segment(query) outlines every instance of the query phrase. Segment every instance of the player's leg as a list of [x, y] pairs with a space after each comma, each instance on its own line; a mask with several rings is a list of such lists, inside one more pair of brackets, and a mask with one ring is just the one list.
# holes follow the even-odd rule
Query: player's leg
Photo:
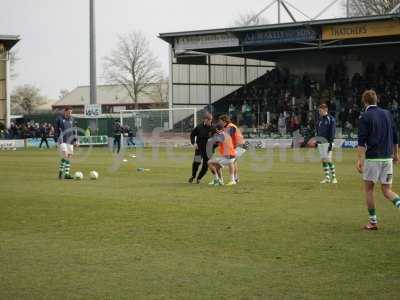
[[73, 145], [67, 144], [66, 150], [67, 148], [65, 161], [64, 178], [67, 179], [72, 179], [72, 175], [71, 177], [70, 172], [71, 163], [70, 161], [72, 157], [73, 153]]
[[47, 149], [50, 149], [47, 138], [44, 139]]
[[234, 165], [234, 178], [236, 183], [240, 182], [239, 181], [239, 171], [238, 162], [239, 161], [235, 160]]
[[218, 164], [216, 167], [216, 171], [218, 175], [219, 179], [219, 183], [218, 181], [217, 185], [224, 185], [224, 182], [222, 172], [222, 168], [223, 168], [221, 164]]
[[330, 174], [329, 163], [325, 161], [322, 161], [322, 166], [324, 173], [324, 179], [320, 182], [323, 184], [332, 182], [331, 181]]
[[192, 183], [194, 180], [196, 178], [199, 167], [201, 164], [202, 158], [200, 153], [198, 149], [194, 151], [196, 152], [195, 153], [194, 158], [192, 164], [192, 174], [188, 181], [190, 182], [188, 183]]
[[381, 186], [382, 192], [385, 198], [389, 200], [393, 203], [395, 207], [400, 208], [400, 199], [399, 195], [392, 191], [393, 175], [393, 164], [392, 160], [387, 162], [382, 162], [381, 164], [382, 168], [379, 180], [382, 184]]
[[211, 172], [212, 172], [214, 176], [214, 179], [211, 183], [210, 181], [210, 185], [220, 185], [221, 181], [222, 181], [221, 170], [220, 164], [219, 164], [217, 160], [209, 160], [208, 163], [209, 168]]
[[213, 165], [213, 161], [211, 160], [210, 159], [207, 163], [207, 165], [209, 169], [213, 176], [213, 178], [211, 182], [209, 182], [209, 185], [213, 185], [215, 181], [215, 172], [216, 172], [214, 167]]
[[332, 157], [333, 152], [332, 150], [328, 152], [328, 165], [330, 172], [330, 179], [333, 184], [337, 184], [338, 183], [336, 175], [336, 167], [333, 161]]
[[58, 178], [61, 179], [59, 180], [64, 179], [65, 169], [65, 160], [63, 156], [60, 161], [59, 168], [59, 173]]
[[117, 152], [118, 153], [119, 153], [120, 143], [120, 139], [119, 141], [118, 137], [114, 137], [113, 142], [113, 153]]
[[229, 162], [228, 167], [230, 178], [230, 180], [228, 184], [227, 182], [227, 186], [235, 185], [236, 184], [235, 177], [235, 164], [234, 160], [231, 160], [231, 162]]
[[115, 136], [113, 139], [113, 153], [115, 153], [116, 149], [117, 142]]
[[202, 166], [200, 171], [197, 177], [196, 183], [198, 183], [199, 184], [203, 177], [204, 177], [208, 170], [208, 161], [209, 161], [208, 157], [206, 150], [201, 153], [202, 162]]
[[371, 230], [377, 230], [377, 221], [375, 204], [374, 197], [374, 184], [379, 181], [379, 178], [381, 170], [381, 166], [380, 162], [366, 160], [364, 164], [363, 175], [364, 184], [365, 196], [366, 203], [369, 215], [369, 223], [363, 227], [364, 229]]
[[365, 181], [364, 186], [366, 205], [368, 210], [369, 216], [369, 223], [363, 227], [365, 228], [363, 229], [370, 230], [377, 230], [377, 221], [376, 208], [374, 198], [374, 182], [370, 181]]
[[241, 156], [246, 152], [246, 149], [241, 146], [240, 146], [236, 148], [237, 152], [237, 156], [235, 162], [235, 180], [237, 184], [239, 181], [239, 172], [238, 161]]
[[394, 205], [396, 207], [400, 209], [400, 196], [394, 192], [392, 190], [392, 185], [390, 184], [382, 184], [381, 188], [382, 190], [382, 192], [385, 198], [391, 201]]
[[119, 154], [120, 153], [121, 145], [121, 138], [120, 136], [117, 140], [117, 153]]
[[329, 163], [329, 155], [328, 150], [329, 144], [325, 143], [323, 144], [318, 144], [318, 148], [320, 155], [322, 163], [322, 166], [325, 178], [321, 181], [321, 184], [330, 183], [331, 181]]
[[216, 167], [216, 162], [215, 164], [214, 160], [209, 160], [208, 162], [208, 166], [210, 170], [210, 171], [214, 176], [214, 178], [212, 182], [210, 182], [210, 185], [216, 183], [214, 182], [219, 181], [219, 178]]
[[61, 158], [59, 168], [59, 174], [58, 178], [60, 179], [64, 179], [65, 173], [65, 163], [66, 159], [65, 159], [67, 156], [67, 152], [66, 145], [65, 143], [61, 143], [59, 147], [60, 155]]

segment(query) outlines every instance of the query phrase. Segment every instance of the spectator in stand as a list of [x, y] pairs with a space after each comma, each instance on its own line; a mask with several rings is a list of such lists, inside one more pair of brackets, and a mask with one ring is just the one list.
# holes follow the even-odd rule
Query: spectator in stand
[[246, 100], [245, 100], [242, 107], [242, 110], [244, 122], [246, 127], [251, 128], [252, 128], [253, 122], [252, 113], [252, 109], [251, 104], [250, 106]]
[[279, 118], [278, 121], [278, 127], [279, 133], [282, 137], [286, 135], [286, 119], [284, 113], [281, 113]]
[[85, 137], [90, 137], [91, 135], [91, 129], [92, 128], [88, 127], [87, 128], [85, 131]]
[[236, 119], [236, 110], [234, 105], [233, 104], [232, 102], [229, 106], [228, 110], [229, 114], [229, 116], [232, 120]]
[[290, 119], [290, 133], [292, 137], [294, 134], [300, 127], [299, 119], [295, 113], [296, 112], [292, 112]]

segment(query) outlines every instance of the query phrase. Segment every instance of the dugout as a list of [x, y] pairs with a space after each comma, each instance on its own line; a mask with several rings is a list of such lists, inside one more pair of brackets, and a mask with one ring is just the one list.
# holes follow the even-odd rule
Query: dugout
[[[394, 99], [400, 104], [400, 14], [332, 19], [266, 25], [169, 33], [162, 33], [158, 36], [170, 45], [170, 86], [169, 107], [195, 107], [201, 110], [207, 108], [218, 112], [228, 112], [231, 104], [247, 101], [258, 111], [252, 114], [258, 114], [256, 125], [260, 125], [275, 116], [279, 116], [283, 106], [304, 107], [311, 111], [321, 102], [330, 102], [339, 113], [348, 103], [357, 104], [361, 90], [369, 87], [377, 89], [383, 97]], [[282, 90], [271, 92], [281, 81], [276, 81], [276, 76], [292, 78], [294, 82], [284, 83], [291, 86], [289, 92]], [[377, 73], [385, 73], [385, 77], [376, 77]], [[369, 72], [373, 78], [365, 78]], [[390, 83], [384, 84], [382, 80]]]
[[11, 114], [10, 97], [10, 90], [9, 86], [10, 80], [10, 57], [9, 52], [15, 45], [19, 41], [19, 37], [16, 36], [0, 35], [0, 124], [6, 125], [8, 128], [10, 121]]

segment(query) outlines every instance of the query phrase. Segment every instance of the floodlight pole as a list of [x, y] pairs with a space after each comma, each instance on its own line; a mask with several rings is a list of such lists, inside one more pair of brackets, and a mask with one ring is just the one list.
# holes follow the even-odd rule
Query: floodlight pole
[[349, 18], [350, 16], [350, 0], [346, 0], [346, 17]]
[[96, 104], [97, 100], [96, 85], [97, 84], [96, 79], [96, 40], [95, 17], [95, 5], [94, 0], [90, 0], [90, 104]]
[[5, 89], [6, 97], [6, 128], [10, 128], [11, 124], [11, 95], [10, 86], [11, 75], [10, 58], [10, 54], [7, 50], [6, 53], [5, 63], [6, 69], [6, 85]]
[[[96, 38], [95, 15], [95, 0], [90, 0], [90, 104], [97, 104], [97, 94], [96, 61]], [[90, 126], [92, 130], [96, 130], [96, 119], [92, 119], [90, 122]]]

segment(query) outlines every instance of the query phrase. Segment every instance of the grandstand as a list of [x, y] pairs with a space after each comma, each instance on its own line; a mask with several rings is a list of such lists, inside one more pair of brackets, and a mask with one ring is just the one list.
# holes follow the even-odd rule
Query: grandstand
[[[340, 126], [339, 135], [353, 136], [357, 125], [357, 120], [362, 108], [360, 104], [360, 95], [367, 87], [376, 89], [380, 97], [380, 105], [391, 110], [399, 121], [400, 85], [400, 27], [399, 14], [333, 19], [277, 24], [169, 33], [162, 33], [158, 36], [170, 45], [171, 65], [169, 107], [195, 107], [200, 110], [205, 108], [217, 113], [229, 112], [232, 118], [241, 125], [247, 127], [248, 136], [264, 137], [300, 134], [304, 131], [312, 131], [316, 120], [315, 109], [320, 102], [328, 103]], [[285, 131], [280, 131], [278, 122], [286, 125]]]

